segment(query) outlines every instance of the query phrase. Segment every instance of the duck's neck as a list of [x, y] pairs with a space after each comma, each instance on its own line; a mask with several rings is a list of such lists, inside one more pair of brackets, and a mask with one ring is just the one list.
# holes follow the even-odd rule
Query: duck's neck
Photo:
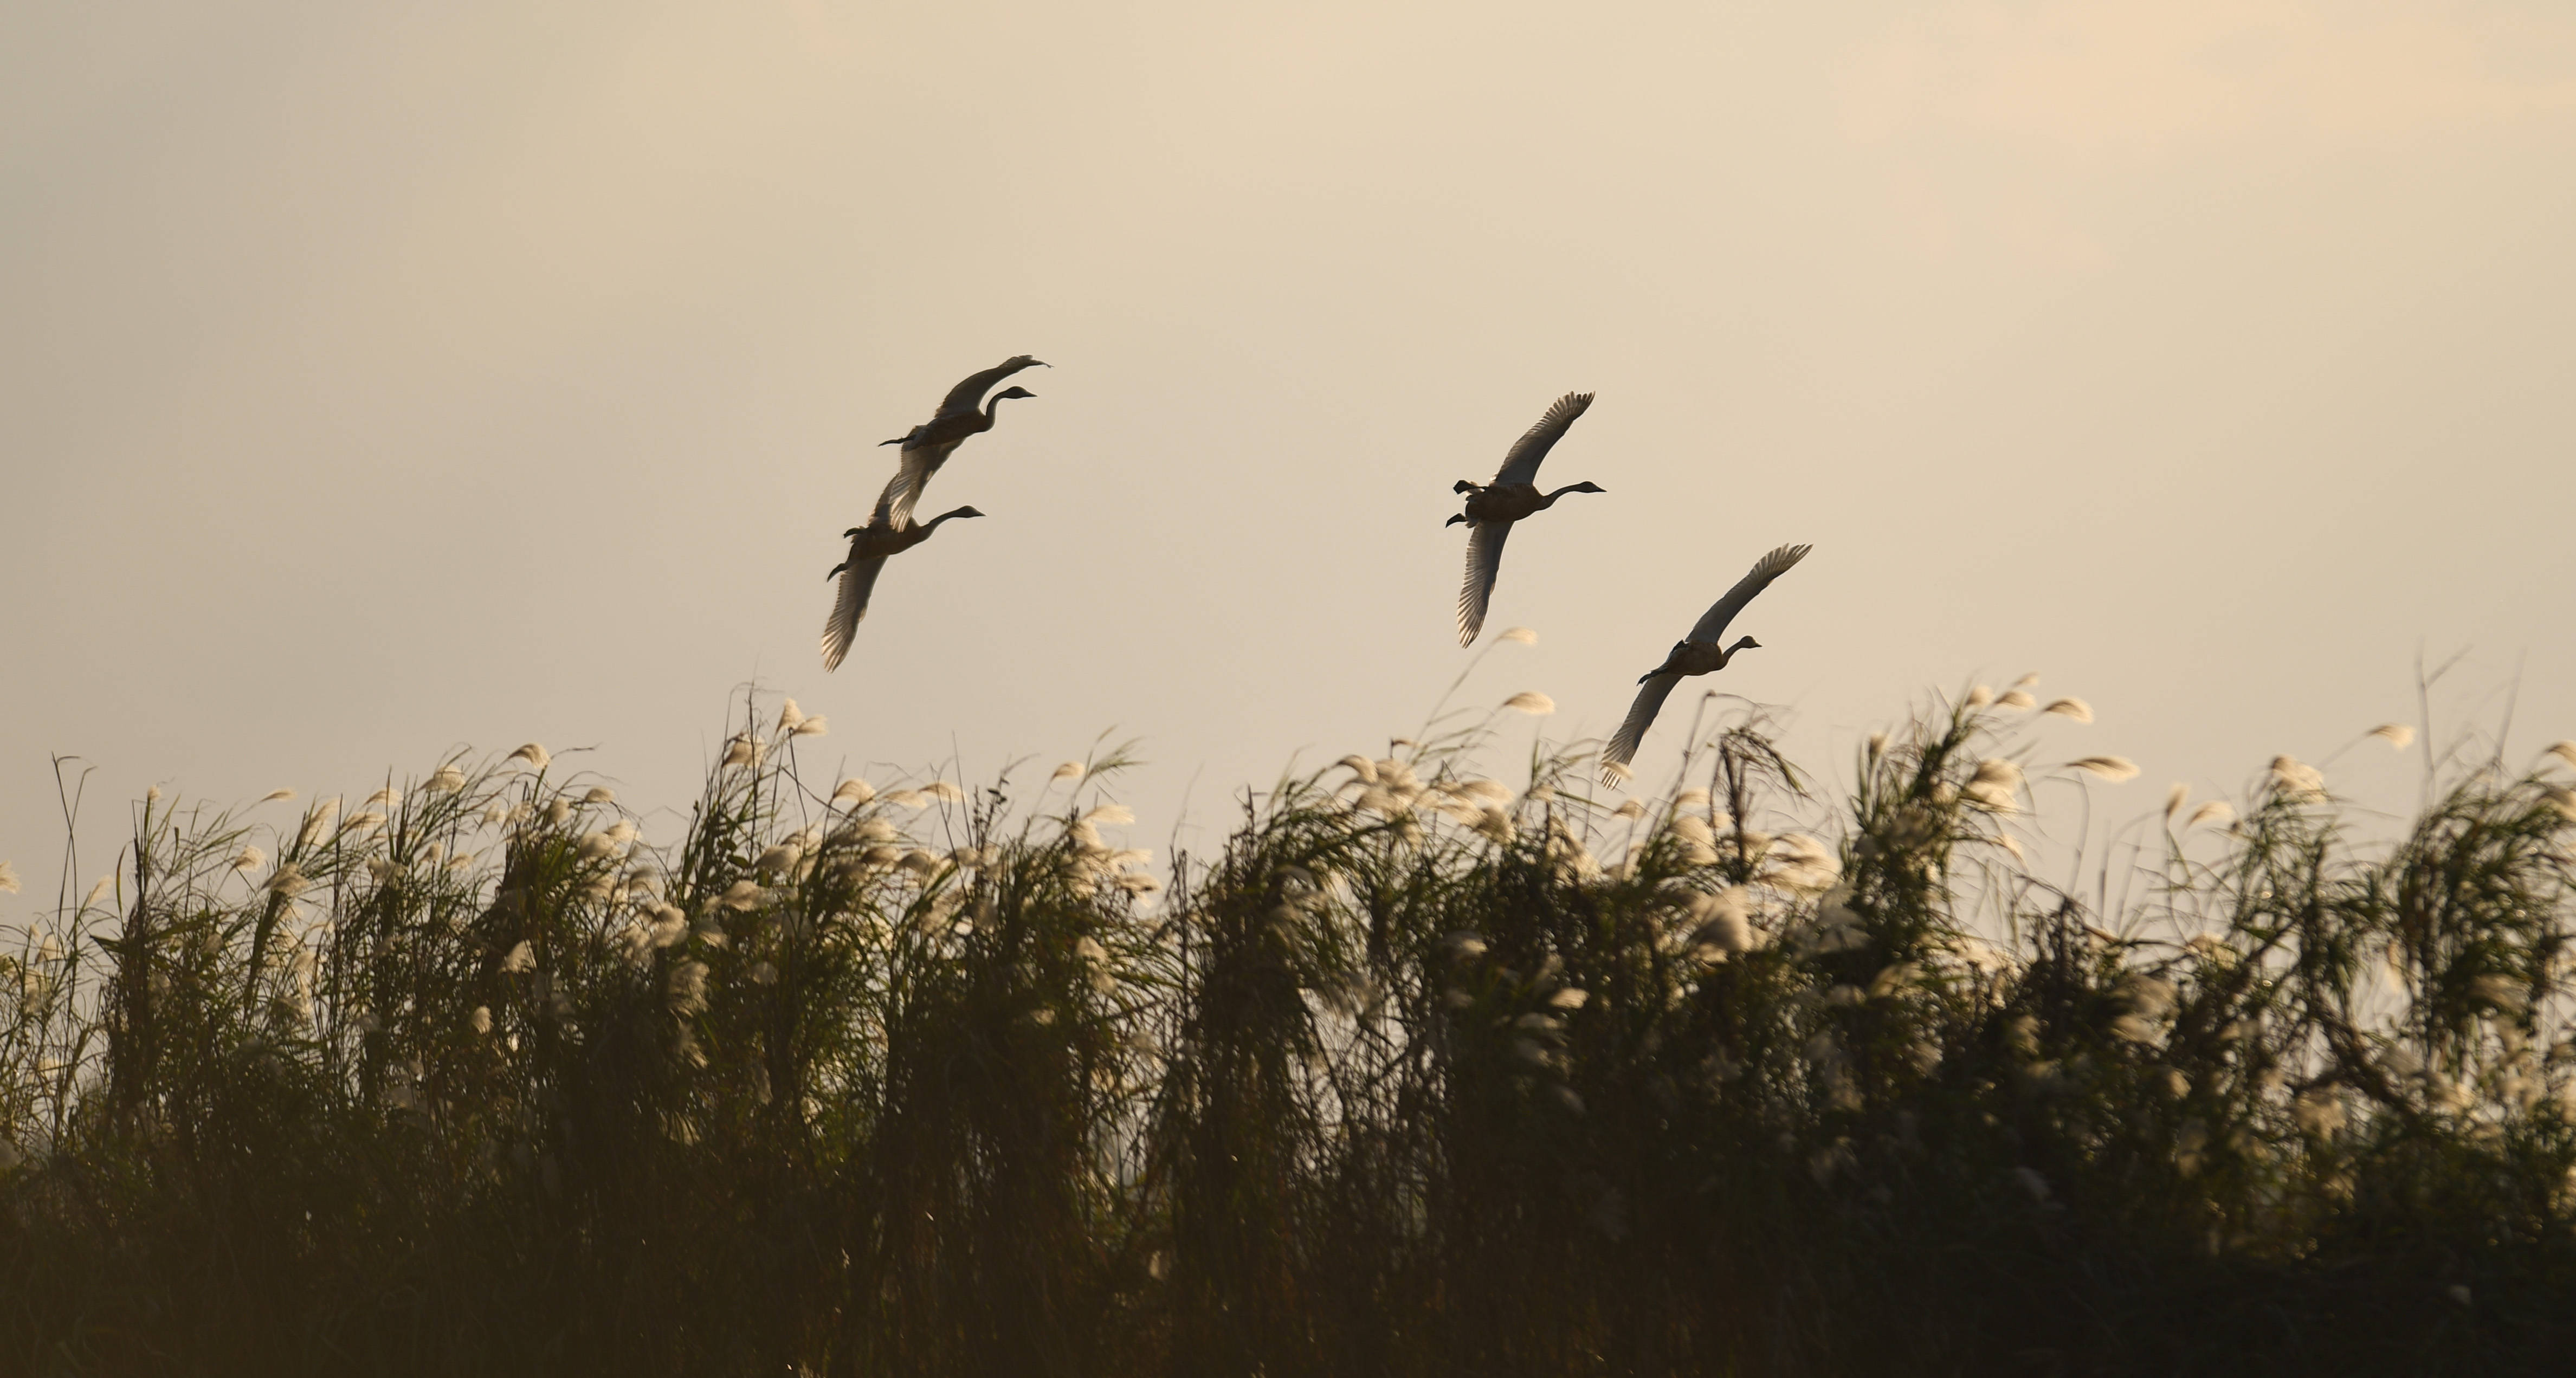
[[995, 422], [1000, 402], [1009, 399], [998, 394], [988, 401], [982, 413], [982, 423], [979, 430], [990, 430]]

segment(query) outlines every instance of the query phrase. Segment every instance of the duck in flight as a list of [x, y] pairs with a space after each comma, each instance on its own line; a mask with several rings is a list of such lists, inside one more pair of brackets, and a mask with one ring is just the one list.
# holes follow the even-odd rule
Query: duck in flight
[[868, 525], [844, 532], [851, 543], [847, 558], [826, 575], [839, 580], [835, 602], [823, 628], [820, 647], [826, 672], [837, 669], [853, 642], [858, 624], [864, 616], [876, 581], [887, 559], [927, 540], [939, 525], [953, 518], [973, 518], [985, 515], [972, 506], [961, 506], [919, 525], [890, 520], [886, 502], [882, 498]]
[[1748, 634], [1728, 648], [1720, 640], [1732, 619], [1776, 578], [1803, 559], [1811, 547], [1805, 543], [1778, 547], [1761, 558], [1739, 582], [1706, 611], [1685, 639], [1675, 643], [1662, 664], [1639, 679], [1642, 687], [1604, 754], [1603, 784], [1615, 786], [1672, 689], [1685, 677], [1710, 673], [1724, 668], [1737, 653], [1761, 644]]
[[1543, 493], [1533, 483], [1542, 460], [1593, 401], [1593, 393], [1569, 393], [1558, 399], [1510, 449], [1491, 484], [1480, 485], [1461, 479], [1452, 490], [1468, 496], [1463, 510], [1446, 524], [1471, 524], [1464, 582], [1457, 603], [1457, 617], [1461, 646], [1471, 645], [1480, 632], [1498, 574], [1503, 547], [1513, 523], [1552, 506], [1562, 496], [1570, 492], [1602, 493], [1607, 491], [1587, 481]]
[[986, 400], [984, 394], [996, 384], [1029, 367], [1048, 366], [1025, 354], [967, 377], [950, 390], [931, 421], [914, 427], [909, 434], [880, 443], [901, 446], [898, 472], [879, 499], [879, 511], [891, 513], [892, 527], [903, 528], [910, 523], [912, 512], [928, 482], [966, 438], [992, 429], [1000, 400], [1033, 398], [1035, 394], [1015, 385]]

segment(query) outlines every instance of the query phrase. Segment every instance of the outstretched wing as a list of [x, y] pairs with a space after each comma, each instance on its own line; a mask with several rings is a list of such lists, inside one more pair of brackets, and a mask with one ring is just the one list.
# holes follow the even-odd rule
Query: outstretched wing
[[828, 672], [837, 669], [853, 642], [858, 624], [864, 616], [876, 581], [887, 560], [883, 556], [865, 560], [854, 557], [857, 542], [853, 542], [854, 556], [845, 567], [838, 582], [835, 603], [824, 625], [820, 645], [824, 667]]
[[1577, 418], [1584, 414], [1593, 400], [1593, 393], [1568, 393], [1553, 403], [1538, 421], [1509, 450], [1494, 480], [1495, 486], [1534, 483], [1540, 464]]
[[1509, 522], [1471, 522], [1471, 534], [1467, 549], [1464, 580], [1457, 602], [1457, 616], [1461, 646], [1472, 645], [1486, 618], [1490, 596], [1496, 584], [1503, 549], [1511, 527]]
[[978, 410], [982, 404], [986, 393], [1001, 381], [1029, 367], [1046, 365], [1028, 355], [1019, 355], [1008, 359], [1001, 365], [972, 374], [949, 391], [936, 414], [942, 416]]
[[898, 472], [883, 491], [869, 523], [899, 529], [912, 523], [913, 510], [926, 489], [926, 485], [962, 443], [962, 439], [942, 443], [906, 446], [900, 453]]
[[1799, 562], [1811, 549], [1806, 543], [1778, 547], [1761, 558], [1743, 578], [1714, 604], [1693, 627], [1687, 641], [1717, 643], [1735, 615], [1781, 574]]
[[1617, 784], [1617, 775], [1609, 766], [1625, 766], [1634, 759], [1645, 734], [1652, 724], [1669, 694], [1683, 677], [1673, 673], [1651, 675], [1643, 682], [1629, 712], [1615, 733], [1603, 755], [1605, 766], [1602, 778], [1605, 785]]

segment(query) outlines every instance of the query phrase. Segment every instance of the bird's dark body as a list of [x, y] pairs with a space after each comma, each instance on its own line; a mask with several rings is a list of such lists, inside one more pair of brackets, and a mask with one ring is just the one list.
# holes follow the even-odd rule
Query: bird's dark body
[[1637, 682], [1643, 684], [1659, 675], [1668, 674], [1694, 676], [1722, 670], [1743, 649], [1761, 647], [1759, 642], [1747, 635], [1731, 647], [1687, 640], [1676, 642], [1661, 665], [1639, 677]]
[[907, 550], [927, 539], [931, 532], [931, 525], [909, 524], [899, 528], [876, 526], [850, 528], [843, 535], [852, 542], [848, 558], [829, 572], [827, 579], [838, 575], [849, 563], [871, 559], [882, 559]]
[[1464, 505], [1464, 514], [1470, 521], [1516, 521], [1535, 513], [1545, 505], [1544, 496], [1535, 484], [1521, 483], [1481, 487], [1472, 492]]
[[1588, 481], [1545, 493], [1530, 483], [1498, 483], [1491, 485], [1477, 485], [1461, 479], [1455, 490], [1469, 495], [1462, 512], [1449, 520], [1448, 525], [1464, 523], [1492, 523], [1508, 525], [1551, 507], [1560, 497], [1573, 492], [1600, 493], [1607, 491]]
[[909, 449], [957, 443], [966, 438], [991, 430], [995, 420], [992, 410], [973, 410], [959, 413], [939, 416], [930, 422], [918, 426], [905, 436], [882, 443], [897, 444]]

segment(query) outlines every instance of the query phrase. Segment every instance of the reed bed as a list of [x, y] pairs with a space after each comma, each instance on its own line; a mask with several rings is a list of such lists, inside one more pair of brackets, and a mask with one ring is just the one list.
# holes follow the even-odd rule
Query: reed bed
[[2563, 1371], [2575, 1285], [2576, 1051], [2569, 1025], [2576, 744], [2524, 766], [2455, 755], [2399, 836], [2363, 841], [2319, 775], [2284, 757], [2240, 801], [2144, 817], [2080, 895], [2031, 874], [2032, 807], [2136, 773], [2114, 756], [2040, 765], [2037, 702], [2019, 690], [1942, 702], [1864, 749], [1833, 798], [1779, 754], [1758, 712], [1698, 729], [1668, 786], [1623, 797], [1590, 788], [1583, 757], [1537, 753], [1509, 784], [1474, 773], [1494, 742], [1481, 721], [1250, 792], [1220, 852], [1167, 864], [1124, 846], [1116, 755], [982, 785], [807, 778], [821, 722], [749, 706], [678, 838], [657, 846], [610, 793], [531, 746], [499, 761], [454, 760], [357, 804], [273, 800], [236, 813], [146, 799], [111, 880], [16, 931], [0, 961], [0, 1371], [32, 1374], [1298, 1374], [2483, 1373]]

